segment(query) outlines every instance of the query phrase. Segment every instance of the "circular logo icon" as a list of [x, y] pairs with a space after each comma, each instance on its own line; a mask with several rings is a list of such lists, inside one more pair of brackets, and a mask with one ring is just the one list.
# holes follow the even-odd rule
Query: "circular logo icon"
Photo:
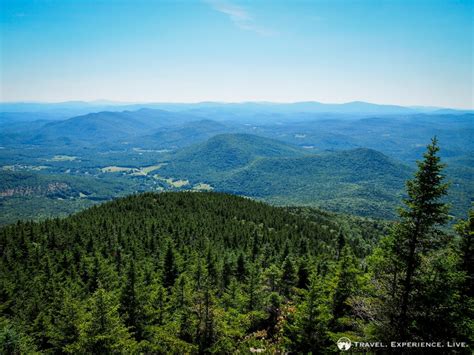
[[337, 345], [340, 350], [346, 351], [350, 349], [352, 344], [350, 339], [346, 337], [342, 337], [337, 341]]

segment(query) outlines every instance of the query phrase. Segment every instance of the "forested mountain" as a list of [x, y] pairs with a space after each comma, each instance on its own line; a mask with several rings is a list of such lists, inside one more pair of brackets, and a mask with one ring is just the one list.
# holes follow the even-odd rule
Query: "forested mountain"
[[94, 179], [93, 177], [58, 174], [41, 174], [25, 171], [18, 171], [0, 170], [0, 225], [11, 223], [19, 219], [36, 220], [67, 215], [99, 202], [109, 200], [115, 197], [122, 196], [137, 191], [132, 181], [118, 181], [112, 178]]
[[1, 336], [15, 336], [21, 345], [31, 349], [74, 352], [79, 351], [136, 350], [160, 352], [229, 351], [267, 344], [269, 339], [277, 339], [284, 323], [277, 319], [291, 309], [291, 303], [281, 310], [279, 304], [286, 299], [299, 298], [308, 287], [310, 270], [317, 265], [322, 271], [335, 267], [343, 244], [353, 245], [360, 257], [366, 255], [375, 239], [384, 231], [383, 225], [357, 220], [341, 223], [335, 217], [315, 211], [300, 215], [235, 196], [210, 193], [166, 193], [134, 196], [95, 207], [65, 219], [36, 223], [23, 223], [6, 227], [0, 231], [1, 245], [2, 322], [9, 333]]
[[85, 115], [74, 117], [64, 120], [48, 122], [41, 127], [36, 131], [25, 132], [16, 138], [16, 142], [22, 144], [44, 145], [45, 144], [55, 144], [60, 146], [64, 144], [85, 144], [94, 145], [106, 142], [113, 142], [141, 135], [145, 135], [154, 130], [171, 124], [173, 125], [193, 120], [199, 119], [199, 117], [195, 117], [188, 114], [179, 114], [161, 110], [144, 108], [136, 111], [108, 112], [89, 113]]
[[392, 160], [379, 152], [362, 148], [353, 150], [312, 155], [299, 158], [271, 159], [259, 159], [245, 168], [228, 177], [220, 185], [222, 190], [244, 195], [261, 198], [280, 204], [315, 205], [328, 209], [353, 213], [358, 215], [373, 216], [391, 219], [394, 215], [394, 207], [398, 204], [403, 193], [404, 180], [409, 176], [410, 169], [406, 166]]
[[239, 129], [233, 125], [206, 119], [202, 119], [204, 120], [192, 121], [176, 125], [167, 126], [159, 129], [149, 136], [142, 136], [136, 139], [135, 142], [132, 139], [132, 143], [137, 143], [137, 145], [152, 149], [163, 148], [173, 149], [180, 148], [209, 139], [213, 136], [235, 130]]
[[394, 206], [401, 199], [404, 182], [408, 177], [410, 169], [378, 152], [368, 149], [359, 149], [312, 154], [304, 149], [277, 141], [247, 134], [227, 134], [214, 137], [204, 143], [186, 148], [171, 156], [157, 172], [160, 176], [186, 179], [193, 183], [202, 182], [209, 184], [218, 190], [263, 199], [282, 204], [294, 204], [318, 206], [357, 214], [390, 218], [394, 216]]
[[194, 176], [207, 177], [212, 180], [214, 174], [226, 173], [235, 169], [241, 168], [259, 158], [280, 157], [288, 157], [303, 156], [305, 153], [302, 149], [276, 140], [248, 134], [221, 134], [213, 137], [203, 143], [191, 146], [183, 149], [171, 156], [163, 171], [173, 171], [174, 174], [178, 173], [179, 176], [193, 178]]
[[[379, 328], [376, 297], [383, 297], [371, 283], [386, 269], [384, 257], [374, 247], [388, 229], [388, 225], [375, 221], [333, 215], [310, 209], [288, 209], [272, 207], [249, 199], [224, 194], [183, 192], [139, 195], [113, 201], [66, 218], [37, 223], [23, 222], [0, 229], [1, 258], [0, 263], [1, 302], [0, 337], [3, 352], [23, 352], [108, 353], [112, 352], [139, 353], [227, 353], [257, 351], [336, 352], [335, 341], [342, 336], [381, 340], [385, 328]], [[469, 341], [469, 328], [463, 328], [467, 318], [466, 303], [446, 304], [441, 298], [443, 317], [429, 327], [412, 330], [416, 339], [434, 336], [439, 340]], [[450, 254], [438, 258], [447, 270], [432, 270], [430, 278], [439, 275], [446, 298], [463, 289], [465, 275], [460, 254]], [[432, 320], [433, 314], [417, 315], [419, 321]], [[440, 288], [436, 282], [429, 290], [438, 296]], [[453, 248], [462, 248], [457, 242], [450, 242]], [[453, 279], [448, 276], [457, 272], [458, 277]]]

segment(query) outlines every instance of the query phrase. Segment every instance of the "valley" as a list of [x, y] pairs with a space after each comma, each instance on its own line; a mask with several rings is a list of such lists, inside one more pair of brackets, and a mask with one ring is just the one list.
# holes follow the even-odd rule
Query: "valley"
[[[212, 190], [233, 193], [280, 205], [304, 205], [363, 216], [390, 219], [395, 218], [395, 209], [403, 196], [404, 182], [413, 171], [429, 139], [435, 135], [440, 139], [442, 159], [447, 163], [446, 174], [451, 184], [449, 200], [453, 216], [462, 216], [472, 203], [474, 164], [471, 158], [474, 148], [471, 138], [474, 131], [473, 114], [466, 112], [417, 112], [367, 104], [362, 112], [344, 107], [329, 107], [325, 109], [310, 103], [296, 107], [256, 104], [224, 106], [210, 103], [206, 105], [140, 107], [135, 111], [105, 111], [86, 114], [66, 119], [43, 120], [46, 114], [1, 114], [0, 155], [0, 207], [2, 224], [22, 219], [62, 216], [101, 201], [144, 191]], [[47, 182], [55, 184], [66, 184], [69, 188], [60, 194], [42, 193]], [[35, 209], [44, 202], [45, 213], [35, 214]], [[31, 191], [27, 194], [11, 193], [12, 189]], [[38, 126], [34, 131], [27, 128], [32, 125]]]

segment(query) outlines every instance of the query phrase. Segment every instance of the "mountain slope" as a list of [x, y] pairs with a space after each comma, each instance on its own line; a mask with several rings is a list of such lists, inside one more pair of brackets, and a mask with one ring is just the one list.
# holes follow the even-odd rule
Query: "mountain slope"
[[[359, 259], [367, 256], [383, 232], [384, 225], [373, 221], [352, 218], [343, 218], [314, 210], [290, 211], [236, 196], [212, 193], [187, 193], [139, 194], [113, 201], [66, 218], [36, 223], [29, 222], [10, 225], [0, 229], [0, 242], [3, 256], [0, 260], [0, 289], [2, 297], [2, 335], [6, 334], [14, 345], [20, 340], [27, 344], [26, 352], [59, 353], [77, 349], [77, 353], [156, 353], [193, 354], [214, 352], [219, 353], [249, 353], [249, 349], [257, 347], [284, 350], [290, 345], [273, 345], [276, 326], [272, 319], [275, 300], [286, 309], [302, 306], [302, 296], [308, 287], [310, 272], [332, 277], [341, 252], [341, 237]], [[213, 335], [208, 341], [202, 327], [207, 327]], [[296, 320], [289, 318], [284, 320], [290, 326], [299, 324]], [[328, 348], [335, 344], [328, 341]]]
[[90, 144], [94, 145], [130, 138], [136, 136], [148, 134], [154, 130], [167, 125], [173, 125], [197, 119], [195, 117], [187, 114], [173, 113], [161, 110], [143, 109], [136, 111], [110, 112], [105, 111], [96, 113], [91, 113], [61, 121], [48, 123], [36, 131], [18, 138], [21, 143], [38, 144]]
[[324, 152], [316, 155], [310, 154], [305, 150], [275, 140], [247, 134], [226, 134], [216, 136], [203, 143], [186, 148], [171, 156], [167, 165], [159, 170], [159, 175], [168, 178], [177, 178], [197, 183], [207, 183], [217, 190], [258, 198], [280, 204], [300, 204], [316, 206], [363, 215], [391, 218], [395, 216], [395, 206], [399, 204], [403, 192], [405, 180], [410, 177], [410, 169], [381, 153], [374, 150], [361, 148], [345, 151]]
[[20, 220], [37, 220], [60, 216], [65, 216], [98, 202], [111, 199], [118, 196], [132, 193], [136, 191], [136, 187], [134, 183], [123, 179], [103, 178], [99, 179], [88, 176], [83, 176], [64, 174], [52, 174], [27, 171], [9, 171], [0, 169], [0, 226]]
[[215, 135], [231, 132], [237, 129], [232, 125], [205, 119], [204, 120], [194, 121], [183, 123], [185, 124], [168, 126], [160, 128], [152, 134], [139, 137], [135, 140], [131, 140], [134, 144], [144, 148], [151, 148], [155, 149], [159, 148], [172, 149], [179, 148], [207, 140], [208, 139]]
[[166, 174], [172, 174], [184, 177], [186, 176], [195, 178], [222, 175], [236, 169], [242, 168], [259, 158], [266, 157], [293, 157], [305, 155], [305, 151], [299, 148], [274, 139], [266, 138], [248, 134], [221, 134], [213, 137], [202, 143], [187, 147], [177, 152], [170, 160], [167, 166], [162, 169], [162, 172]]
[[410, 169], [378, 152], [370, 149], [357, 149], [349, 151], [331, 152], [317, 155], [295, 158], [273, 159], [261, 159], [227, 178], [218, 185], [225, 191], [264, 199], [277, 203], [315, 205], [334, 210], [354, 213], [360, 215], [369, 215], [388, 218], [394, 217], [395, 213], [394, 207], [400, 202], [405, 180], [410, 177]]

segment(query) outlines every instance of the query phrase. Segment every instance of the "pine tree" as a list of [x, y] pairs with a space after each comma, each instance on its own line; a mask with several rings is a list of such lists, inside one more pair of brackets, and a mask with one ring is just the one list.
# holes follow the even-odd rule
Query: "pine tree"
[[341, 324], [337, 323], [340, 318], [349, 315], [350, 307], [348, 303], [349, 298], [354, 295], [357, 288], [358, 280], [358, 271], [354, 256], [350, 248], [346, 244], [341, 251], [334, 282], [334, 289], [332, 299], [332, 313], [334, 330], [340, 331], [344, 330]]
[[260, 282], [260, 274], [258, 268], [252, 263], [250, 263], [248, 271], [248, 275], [246, 279], [246, 287], [248, 299], [248, 305], [247, 309], [250, 311], [258, 309], [260, 302], [261, 304], [260, 295], [261, 295], [260, 288], [261, 283]]
[[134, 333], [136, 340], [141, 340], [143, 335], [143, 326], [142, 322], [143, 312], [137, 291], [137, 279], [135, 263], [132, 259], [125, 278], [125, 286], [122, 292], [121, 299], [121, 310], [126, 326]]
[[332, 318], [331, 313], [331, 304], [325, 280], [318, 278], [315, 274], [310, 277], [309, 289], [305, 292], [304, 301], [299, 305], [292, 321], [287, 324], [285, 332], [291, 341], [288, 345], [291, 350], [296, 353], [315, 353], [313, 354], [323, 353], [328, 344], [329, 339], [328, 335], [329, 329], [329, 324]]
[[474, 343], [474, 325], [472, 321], [474, 318], [474, 209], [470, 209], [467, 220], [460, 221], [455, 227], [455, 229], [461, 239], [460, 242], [460, 256], [458, 265], [458, 269], [462, 275], [462, 279], [459, 286], [459, 294], [457, 318], [456, 324], [458, 333], [464, 338], [460, 340], [469, 340], [471, 347]]
[[465, 298], [474, 297], [474, 208], [469, 211], [468, 219], [460, 222], [454, 227], [461, 239], [460, 244], [460, 263], [459, 268], [464, 273], [465, 277], [462, 287], [461, 293]]
[[199, 345], [199, 349], [200, 353], [205, 352], [210, 348], [215, 340], [215, 327], [214, 304], [214, 297], [210, 283], [207, 279], [203, 284], [203, 288], [197, 295], [195, 302], [197, 306], [198, 326], [196, 338]]
[[[406, 339], [408, 334], [414, 334], [416, 325], [414, 309], [423, 305], [416, 304], [415, 299], [422, 300], [422, 293], [424, 288], [420, 285], [422, 272], [422, 261], [424, 257], [444, 246], [446, 239], [439, 227], [448, 220], [448, 206], [440, 200], [447, 192], [448, 184], [443, 182], [444, 178], [442, 174], [443, 165], [438, 155], [439, 148], [435, 137], [429, 145], [422, 161], [417, 162], [418, 169], [413, 179], [407, 182], [407, 191], [408, 197], [404, 200], [405, 208], [399, 210], [400, 222], [395, 225], [389, 238], [385, 241], [381, 269], [375, 271], [385, 283], [384, 306], [379, 312], [385, 313], [385, 328], [380, 331], [388, 337], [400, 339]], [[427, 303], [426, 307], [433, 307]]]
[[178, 272], [177, 267], [175, 261], [175, 256], [173, 248], [171, 244], [169, 244], [166, 252], [163, 264], [163, 286], [167, 288], [171, 288], [174, 284], [175, 281], [178, 276]]
[[243, 253], [241, 253], [238, 258], [237, 262], [236, 275], [238, 279], [238, 280], [242, 281], [245, 279], [247, 271], [246, 265], [246, 261]]
[[294, 265], [290, 257], [287, 257], [284, 262], [282, 268], [283, 269], [281, 281], [282, 285], [282, 291], [285, 296], [289, 297], [292, 291], [292, 288], [296, 285], [297, 279], [296, 271], [295, 270]]
[[225, 290], [229, 285], [231, 280], [232, 274], [232, 270], [233, 270], [231, 261], [227, 258], [224, 261], [224, 262], [221, 275], [222, 285], [222, 289]]
[[306, 259], [302, 259], [299, 264], [298, 271], [297, 276], [298, 274], [298, 279], [297, 286], [298, 288], [307, 289], [309, 284], [309, 272], [308, 268], [307, 261]]
[[81, 352], [101, 354], [116, 352], [124, 352], [131, 351], [136, 344], [131, 338], [127, 329], [120, 318], [118, 310], [120, 305], [115, 296], [100, 286], [90, 299], [89, 311], [85, 314], [80, 326], [80, 336], [77, 342], [68, 349], [74, 352]]
[[54, 310], [53, 317], [53, 321], [48, 330], [48, 334], [51, 339], [51, 342], [57, 351], [67, 351], [70, 345], [78, 341], [80, 333], [79, 325], [84, 312], [82, 304], [78, 300], [74, 298], [74, 293], [78, 293], [79, 291], [77, 287], [69, 286], [61, 291], [61, 301], [62, 301], [57, 310]]
[[342, 252], [343, 247], [346, 245], [346, 240], [344, 234], [341, 232], [343, 231], [339, 231], [337, 243], [337, 259], [339, 259]]

